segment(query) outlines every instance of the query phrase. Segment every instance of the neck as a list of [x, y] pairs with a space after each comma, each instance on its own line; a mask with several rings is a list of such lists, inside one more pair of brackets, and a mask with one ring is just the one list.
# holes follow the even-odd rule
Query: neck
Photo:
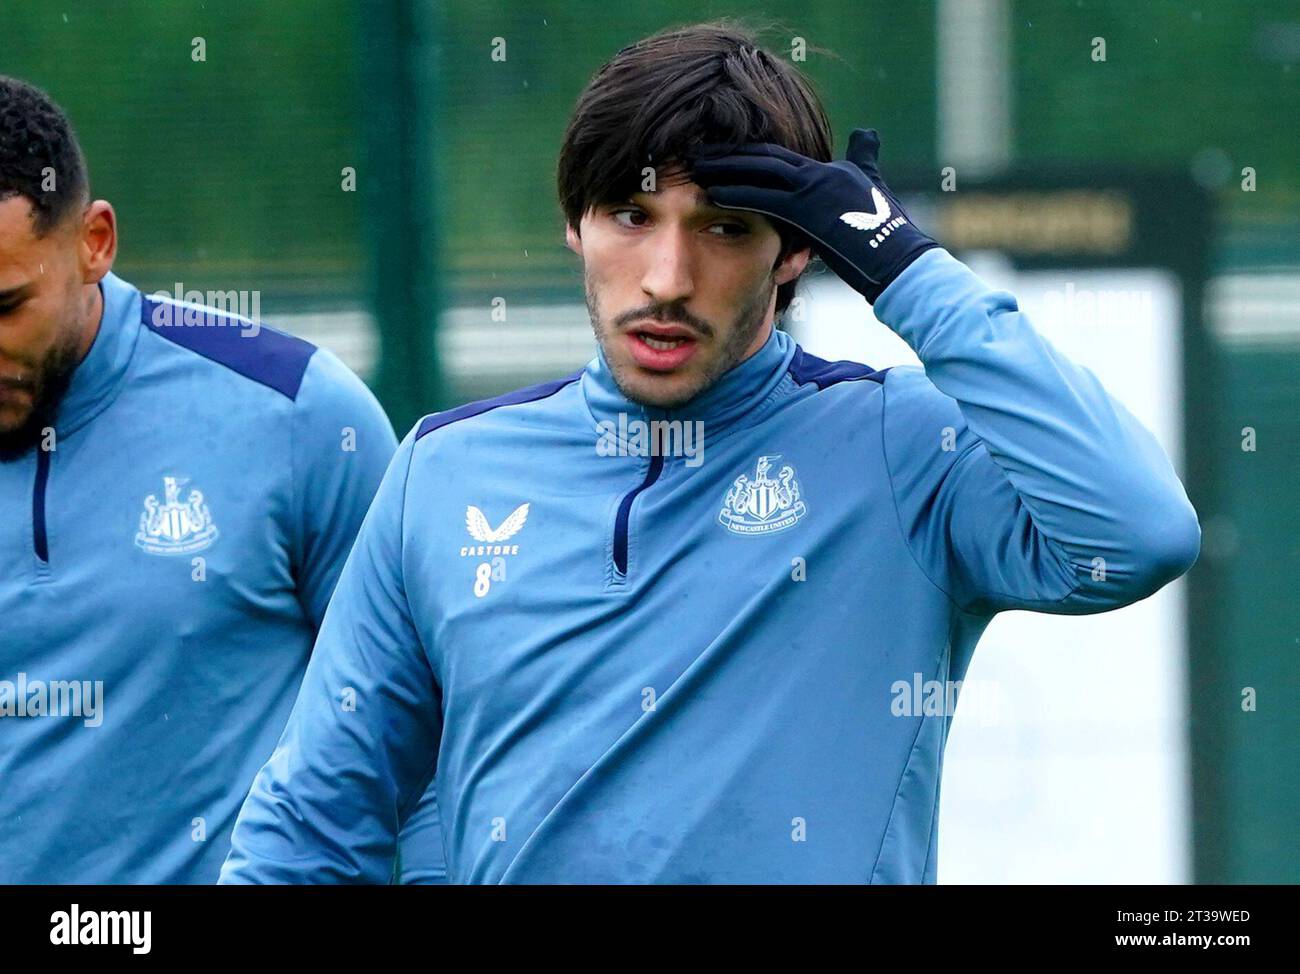
[[89, 286], [90, 300], [83, 319], [83, 333], [77, 356], [78, 363], [84, 360], [94, 342], [101, 324], [104, 304], [102, 292], [99, 286], [97, 284]]
[[769, 315], [766, 321], [758, 330], [753, 341], [740, 360], [742, 362], [750, 358], [762, 348], [766, 343], [773, 329], [773, 318]]

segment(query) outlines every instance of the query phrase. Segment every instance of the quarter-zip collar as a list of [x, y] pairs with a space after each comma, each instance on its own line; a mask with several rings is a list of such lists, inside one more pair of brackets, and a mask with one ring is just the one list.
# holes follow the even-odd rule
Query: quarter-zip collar
[[89, 351], [75, 370], [56, 417], [56, 430], [59, 435], [66, 435], [85, 425], [114, 400], [126, 377], [140, 331], [141, 295], [137, 289], [110, 273], [100, 283], [103, 307], [98, 331]]
[[629, 414], [649, 420], [665, 420], [702, 421], [713, 436], [754, 412], [767, 401], [784, 377], [797, 346], [787, 334], [774, 327], [768, 339], [758, 351], [723, 375], [709, 388], [681, 407], [669, 410], [643, 406], [628, 399], [617, 386], [602, 348], [585, 368], [581, 380], [585, 400], [596, 423], [607, 421], [617, 424], [619, 414]]

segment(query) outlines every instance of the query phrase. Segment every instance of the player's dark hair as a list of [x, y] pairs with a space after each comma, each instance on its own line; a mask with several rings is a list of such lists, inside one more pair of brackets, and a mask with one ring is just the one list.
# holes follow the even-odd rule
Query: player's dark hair
[[[576, 231], [589, 208], [622, 201], [640, 190], [644, 166], [670, 171], [701, 143], [772, 142], [821, 162], [830, 161], [833, 141], [829, 122], [811, 82], [790, 64], [758, 46], [754, 29], [732, 19], [662, 31], [622, 49], [593, 76], [579, 97], [565, 133], [557, 170], [558, 197], [567, 221]], [[777, 263], [792, 251], [809, 246], [809, 242], [786, 223], [772, 219], [783, 244]], [[776, 312], [783, 312], [793, 298], [796, 280], [777, 287]]]
[[88, 179], [82, 151], [66, 115], [43, 91], [18, 79], [0, 75], [0, 201], [19, 195], [32, 203], [34, 218], [34, 232], [42, 238], [71, 212], [84, 206], [88, 196]]

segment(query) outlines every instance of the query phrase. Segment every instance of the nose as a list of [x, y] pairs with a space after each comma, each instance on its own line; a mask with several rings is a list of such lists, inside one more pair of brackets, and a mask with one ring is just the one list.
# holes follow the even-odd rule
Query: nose
[[687, 299], [693, 295], [694, 261], [691, 233], [689, 229], [666, 222], [647, 243], [649, 262], [642, 280], [642, 291], [655, 302], [665, 304]]

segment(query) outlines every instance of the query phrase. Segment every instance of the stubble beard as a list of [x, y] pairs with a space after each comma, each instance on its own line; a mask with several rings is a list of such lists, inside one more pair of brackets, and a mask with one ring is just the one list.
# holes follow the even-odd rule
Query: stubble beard
[[32, 394], [32, 406], [26, 418], [10, 429], [0, 429], [0, 463], [13, 462], [23, 457], [41, 441], [47, 429], [53, 429], [61, 405], [71, 383], [72, 377], [79, 363], [80, 339], [76, 328], [70, 327], [64, 329], [59, 340], [49, 351], [30, 376], [25, 375], [20, 382], [0, 378], [0, 382], [29, 390]]
[[[614, 382], [626, 398], [641, 405], [661, 409], [677, 409], [686, 405], [713, 385], [724, 375], [741, 362], [763, 324], [775, 287], [774, 273], [769, 272], [765, 283], [740, 310], [718, 355], [686, 390], [667, 399], [650, 396], [636, 391], [632, 377], [637, 366], [611, 354], [611, 346], [624, 332], [605, 324], [589, 275], [583, 275], [586, 304], [597, 342], [604, 351]], [[681, 317], [675, 317], [673, 308], [666, 306], [659, 318], [664, 321], [681, 321]], [[693, 322], [683, 322], [690, 327]]]

